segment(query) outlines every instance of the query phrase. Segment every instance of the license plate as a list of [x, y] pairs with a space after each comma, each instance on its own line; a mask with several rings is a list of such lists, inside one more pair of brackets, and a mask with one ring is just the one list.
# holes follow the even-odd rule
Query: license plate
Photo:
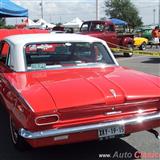
[[118, 135], [124, 135], [125, 133], [125, 127], [123, 126], [114, 126], [110, 127], [104, 128], [98, 130], [98, 137], [101, 138], [107, 138], [114, 137]]

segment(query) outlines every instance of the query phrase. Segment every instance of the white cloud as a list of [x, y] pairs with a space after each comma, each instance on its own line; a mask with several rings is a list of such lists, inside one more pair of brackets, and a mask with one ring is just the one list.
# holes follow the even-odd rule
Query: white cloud
[[[66, 22], [76, 17], [78, 17], [82, 19], [83, 20], [95, 19], [95, 9], [96, 1], [94, 0], [58, 0], [43, 0], [44, 19], [50, 22], [60, 22], [58, 21]], [[16, 3], [18, 3], [17, 4], [29, 9], [29, 16], [32, 20], [33, 19], [41, 18], [41, 9], [40, 4], [41, 0], [11, 0]], [[102, 1], [104, 0], [100, 0]]]

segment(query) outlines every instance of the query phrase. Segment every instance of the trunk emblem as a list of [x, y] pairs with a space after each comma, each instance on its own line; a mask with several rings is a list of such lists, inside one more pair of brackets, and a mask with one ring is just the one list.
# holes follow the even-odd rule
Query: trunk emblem
[[111, 94], [116, 98], [117, 96], [116, 91], [114, 89], [110, 89]]

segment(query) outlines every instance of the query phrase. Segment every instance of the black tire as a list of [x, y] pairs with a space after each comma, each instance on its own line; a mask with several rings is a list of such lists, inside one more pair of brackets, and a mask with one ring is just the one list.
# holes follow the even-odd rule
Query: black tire
[[124, 57], [132, 57], [133, 55], [133, 53], [131, 52], [129, 53], [124, 53]]
[[128, 49], [132, 51], [131, 52], [125, 53], [122, 54], [126, 57], [132, 57], [133, 55], [133, 51], [132, 53], [133, 49], [133, 45], [132, 44], [128, 44]]
[[146, 48], [146, 44], [147, 46], [146, 42], [143, 42], [139, 48], [141, 50], [145, 50]]
[[9, 116], [9, 120], [10, 130], [10, 134], [13, 145], [14, 143], [15, 148], [19, 150], [20, 151], [24, 151], [29, 150], [30, 146], [29, 145], [25, 140], [24, 138], [19, 135], [17, 129], [16, 131], [15, 125], [13, 121], [11, 116]]

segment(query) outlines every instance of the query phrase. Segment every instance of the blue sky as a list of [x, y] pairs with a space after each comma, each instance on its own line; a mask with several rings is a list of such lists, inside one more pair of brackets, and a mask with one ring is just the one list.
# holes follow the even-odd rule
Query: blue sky
[[[95, 14], [95, 10], [96, 0], [43, 0], [44, 12], [44, 19], [49, 22], [53, 22], [55, 23], [60, 22], [64, 23], [69, 21], [76, 17], [78, 17], [83, 20], [90, 20], [95, 19], [96, 15]], [[159, 0], [131, 0], [131, 1], [137, 8], [138, 9], [144, 23], [147, 24], [152, 24], [154, 20], [153, 16], [153, 9], [155, 9], [155, 22], [158, 23], [158, 6]], [[29, 9], [29, 18], [34, 19], [39, 19], [41, 16], [40, 4], [41, 0], [11, 0], [14, 2], [24, 7]], [[103, 17], [105, 16], [104, 9], [104, 1], [106, 0], [99, 0], [99, 17]], [[21, 20], [19, 19], [13, 19], [8, 21], [11, 23], [15, 23]]]

